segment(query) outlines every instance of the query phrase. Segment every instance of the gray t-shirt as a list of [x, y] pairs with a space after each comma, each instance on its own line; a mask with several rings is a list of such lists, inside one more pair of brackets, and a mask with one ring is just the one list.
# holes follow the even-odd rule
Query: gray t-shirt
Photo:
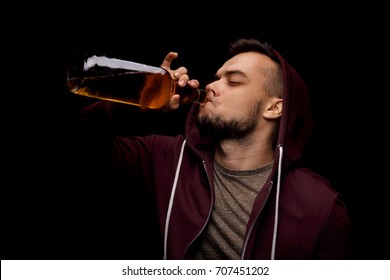
[[222, 166], [216, 162], [214, 163], [215, 189], [215, 201], [210, 219], [205, 231], [201, 237], [199, 252], [196, 252], [195, 259], [240, 259], [247, 223], [256, 196], [264, 184], [271, 172], [273, 164], [273, 161], [260, 169], [240, 171], [230, 170]]

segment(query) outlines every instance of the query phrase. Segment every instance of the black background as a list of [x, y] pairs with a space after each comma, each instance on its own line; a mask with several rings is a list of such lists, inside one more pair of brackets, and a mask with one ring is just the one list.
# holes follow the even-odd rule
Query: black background
[[316, 129], [308, 159], [314, 169], [329, 178], [334, 187], [341, 192], [348, 207], [354, 224], [353, 259], [389, 259], [387, 194], [388, 140], [387, 110], [388, 78], [382, 74], [388, 57], [383, 41], [388, 35], [381, 7], [350, 6], [343, 8], [333, 5], [315, 7], [304, 5], [266, 7], [263, 3], [254, 4], [234, 3], [235, 7], [227, 7], [222, 3], [215, 3], [217, 9], [193, 3], [143, 3], [120, 5], [111, 4], [83, 6], [69, 2], [52, 6], [23, 6], [11, 11], [13, 16], [10, 22], [4, 23], [3, 64], [2, 107], [3, 174], [2, 191], [2, 259], [145, 259], [155, 257], [149, 253], [154, 244], [145, 240], [151, 229], [146, 220], [138, 214], [145, 210], [124, 186], [109, 185], [96, 174], [70, 174], [56, 170], [62, 167], [56, 155], [61, 153], [57, 144], [57, 133], [73, 113], [91, 101], [71, 94], [65, 88], [65, 74], [67, 62], [74, 50], [83, 48], [122, 58], [158, 66], [169, 51], [176, 51], [180, 54], [173, 67], [186, 66], [191, 77], [199, 79], [202, 85], [212, 77], [222, 62], [222, 58], [229, 42], [240, 37], [253, 37], [270, 42], [305, 79], [309, 87], [315, 113]]

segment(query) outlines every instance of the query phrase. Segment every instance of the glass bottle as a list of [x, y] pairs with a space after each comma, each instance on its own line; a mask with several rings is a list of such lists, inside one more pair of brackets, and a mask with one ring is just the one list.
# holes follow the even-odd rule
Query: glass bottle
[[178, 86], [177, 82], [171, 78], [169, 72], [162, 68], [125, 60], [94, 55], [89, 57], [78, 53], [70, 62], [67, 71], [67, 78], [66, 82], [69, 90], [75, 94], [101, 99], [133, 105], [143, 108], [158, 109], [167, 106], [173, 94], [180, 94], [180, 104], [187, 104], [193, 102], [202, 103], [207, 95], [206, 90], [200, 89], [194, 89], [188, 86], [184, 87]]

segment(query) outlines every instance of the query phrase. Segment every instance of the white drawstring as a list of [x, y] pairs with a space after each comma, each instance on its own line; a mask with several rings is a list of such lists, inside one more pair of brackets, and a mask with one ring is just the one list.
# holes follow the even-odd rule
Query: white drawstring
[[165, 224], [164, 237], [164, 254], [163, 259], [166, 260], [167, 258], [167, 248], [168, 234], [168, 230], [169, 222], [173, 205], [173, 202], [176, 189], [182, 161], [186, 140], [184, 140], [182, 145], [178, 163], [176, 170], [173, 186], [171, 192], [168, 208]]
[[278, 223], [279, 201], [280, 185], [281, 171], [283, 152], [283, 146], [279, 144], [279, 154], [278, 171], [278, 175], [276, 188], [276, 193], [275, 210], [274, 227], [273, 234], [272, 247], [271, 256], [271, 260], [275, 260], [276, 241], [277, 237]]

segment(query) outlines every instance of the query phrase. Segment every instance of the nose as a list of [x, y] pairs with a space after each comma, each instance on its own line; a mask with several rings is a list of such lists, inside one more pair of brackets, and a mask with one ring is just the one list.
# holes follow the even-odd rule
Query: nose
[[205, 88], [206, 90], [209, 94], [210, 96], [212, 96], [210, 95], [215, 96], [217, 91], [215, 80], [214, 82], [211, 82], [207, 84]]
[[214, 92], [215, 88], [215, 81], [211, 81], [213, 82], [209, 82], [206, 86], [205, 88], [207, 91], [211, 91]]

